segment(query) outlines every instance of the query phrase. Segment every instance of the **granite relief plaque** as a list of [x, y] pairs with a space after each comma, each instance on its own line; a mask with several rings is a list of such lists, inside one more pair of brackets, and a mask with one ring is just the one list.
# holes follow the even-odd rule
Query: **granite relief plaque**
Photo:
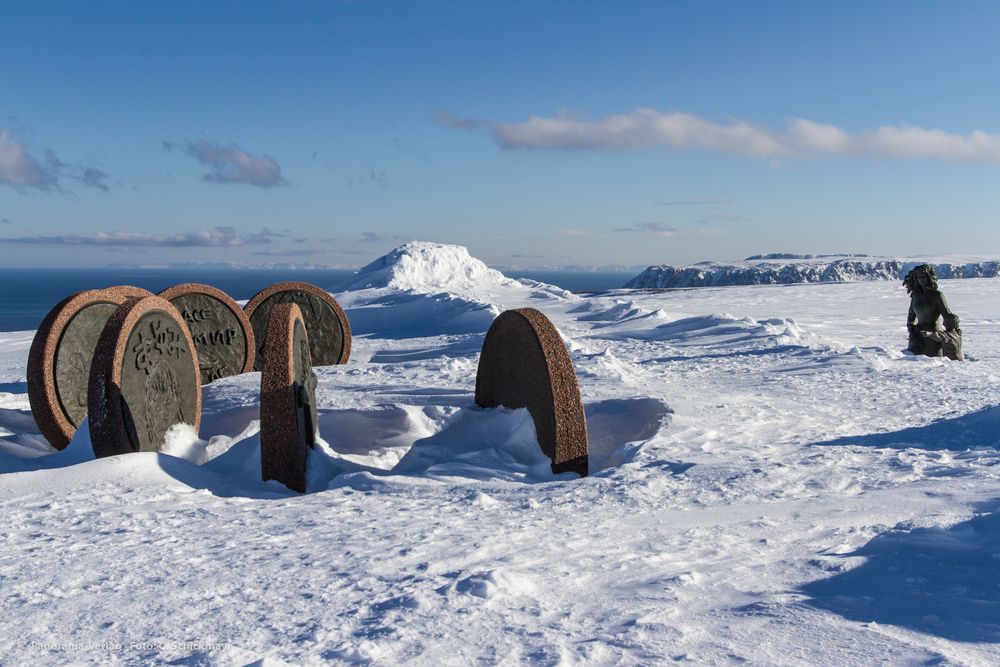
[[262, 352], [270, 313], [277, 304], [292, 303], [299, 305], [309, 339], [311, 354], [311, 361], [314, 366], [345, 364], [349, 359], [351, 347], [351, 330], [346, 314], [334, 298], [325, 291], [314, 285], [301, 282], [282, 282], [266, 288], [253, 297], [244, 308], [251, 324], [258, 347], [254, 370], [261, 370], [263, 366]]
[[183, 422], [199, 429], [201, 413], [201, 384], [196, 351], [189, 330], [175, 307], [161, 297], [151, 296], [141, 299], [128, 301], [117, 308], [108, 320], [98, 342], [90, 372], [88, 394], [90, 435], [95, 454], [99, 457], [135, 452], [159, 451], [163, 447], [166, 431], [175, 424]]
[[159, 293], [160, 297], [167, 299], [177, 308], [190, 331], [198, 356], [201, 381], [203, 385], [224, 377], [249, 372], [253, 368], [256, 349], [253, 330], [242, 308], [225, 292], [208, 285], [189, 283], [174, 286]]
[[98, 340], [105, 325], [116, 308], [127, 300], [152, 295], [144, 289], [128, 286], [117, 286], [108, 288], [83, 291], [68, 297], [55, 306], [44, 319], [36, 333], [29, 353], [27, 376], [29, 400], [32, 412], [40, 431], [55, 448], [60, 450], [66, 447], [88, 412], [87, 398], [90, 366]]

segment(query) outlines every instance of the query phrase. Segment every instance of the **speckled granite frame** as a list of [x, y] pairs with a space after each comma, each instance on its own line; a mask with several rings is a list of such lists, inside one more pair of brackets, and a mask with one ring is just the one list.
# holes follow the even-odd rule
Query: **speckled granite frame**
[[[348, 318], [342, 307], [329, 293], [315, 285], [309, 283], [293, 281], [286, 281], [269, 286], [252, 297], [244, 307], [245, 313], [253, 326], [255, 322], [254, 312], [269, 298], [281, 292], [292, 291], [302, 291], [319, 299], [331, 308], [339, 323], [342, 336], [342, 346], [335, 358], [328, 358], [317, 354], [316, 348], [312, 348], [312, 362], [314, 366], [346, 364], [350, 358], [352, 336]], [[253, 370], [263, 370], [263, 361], [261, 351], [263, 347], [262, 341], [258, 340], [258, 354]], [[307, 332], [316, 345], [315, 334], [307, 328]], [[303, 322], [307, 321], [303, 315]], [[266, 332], [266, 325], [262, 329]]]
[[546, 316], [533, 307], [504, 311], [495, 319], [484, 340], [477, 371], [475, 401], [481, 407], [528, 408], [534, 422], [537, 438], [543, 451], [552, 461], [552, 470], [556, 473], [571, 471], [586, 477], [588, 473], [588, 441], [585, 415], [578, 383], [572, 362], [556, 328]]
[[[29, 353], [26, 375], [27, 379], [29, 402], [32, 414], [40, 431], [53, 447], [61, 451], [69, 444], [80, 422], [72, 419], [63, 406], [56, 378], [56, 360], [63, 335], [73, 318], [88, 306], [105, 303], [117, 307], [129, 299], [151, 296], [151, 292], [141, 288], [130, 286], [114, 286], [108, 288], [88, 290], [70, 295], [53, 307], [43, 320], [35, 334]], [[93, 342], [96, 347], [99, 330]]]
[[201, 409], [201, 389], [197, 355], [190, 333], [177, 309], [166, 299], [153, 295], [139, 299], [130, 299], [118, 307], [109, 319], [100, 337], [91, 367], [88, 393], [89, 429], [94, 453], [99, 458], [138, 451], [129, 436], [131, 421], [128, 397], [123, 395], [122, 382], [124, 361], [130, 336], [143, 317], [148, 314], [160, 313], [173, 321], [188, 348], [184, 357], [190, 361], [192, 372], [191, 385], [185, 389], [193, 393], [194, 400], [192, 425], [196, 432], [200, 429]]

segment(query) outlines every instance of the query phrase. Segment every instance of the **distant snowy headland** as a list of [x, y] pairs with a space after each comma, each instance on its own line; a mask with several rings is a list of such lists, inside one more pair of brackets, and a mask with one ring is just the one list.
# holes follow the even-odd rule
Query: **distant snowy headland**
[[933, 264], [939, 278], [992, 278], [1000, 275], [1000, 260], [978, 258], [894, 258], [855, 254], [833, 255], [797, 255], [783, 252], [763, 255], [754, 255], [740, 262], [726, 263], [704, 262], [688, 266], [653, 265], [625, 284], [624, 288], [674, 288], [716, 286], [752, 285], [887, 280], [901, 280], [912, 267], [924, 263]]

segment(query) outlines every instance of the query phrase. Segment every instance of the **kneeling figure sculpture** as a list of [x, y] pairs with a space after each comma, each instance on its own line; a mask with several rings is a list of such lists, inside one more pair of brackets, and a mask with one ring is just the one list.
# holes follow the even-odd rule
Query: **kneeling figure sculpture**
[[[907, 316], [907, 327], [909, 336], [908, 349], [912, 353], [935, 357], [944, 356], [954, 360], [963, 360], [962, 345], [962, 332], [959, 326], [959, 318], [949, 308], [943, 294], [939, 291], [935, 271], [932, 265], [923, 264], [913, 268], [906, 276], [903, 282], [911, 298], [910, 305]], [[944, 329], [942, 330], [938, 322], [939, 318], [943, 319]]]

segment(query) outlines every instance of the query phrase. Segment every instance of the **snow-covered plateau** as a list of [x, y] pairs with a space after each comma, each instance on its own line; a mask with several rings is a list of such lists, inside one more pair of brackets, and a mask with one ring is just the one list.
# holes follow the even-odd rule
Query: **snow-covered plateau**
[[756, 255], [739, 262], [727, 263], [704, 262], [689, 266], [652, 265], [625, 284], [625, 288], [679, 288], [694, 287], [886, 280], [901, 280], [912, 267], [926, 262], [934, 266], [938, 277], [947, 279], [982, 278], [994, 278], [1000, 275], [1000, 261], [993, 259], [959, 257], [951, 258], [930, 257], [904, 259], [863, 255], [799, 255], [782, 253]]
[[[163, 451], [94, 460], [84, 427], [66, 450], [54, 453], [39, 434], [29, 411], [24, 369], [33, 332], [0, 333], [0, 664], [204, 665], [419, 664], [697, 664], [834, 665], [879, 664], [988, 665], [1000, 659], [1000, 279], [941, 280], [941, 287], [963, 324], [967, 362], [906, 355], [906, 292], [898, 282], [878, 281], [576, 295], [540, 283], [507, 279], [453, 245], [409, 244], [370, 264], [337, 298], [350, 316], [356, 335], [349, 364], [317, 369], [321, 442], [309, 460], [309, 492], [301, 495], [259, 478], [259, 373], [227, 378], [204, 387], [201, 433], [177, 426]], [[592, 476], [551, 475], [525, 410], [481, 410], [472, 403], [478, 353], [492, 318], [506, 308], [533, 306], [550, 317], [563, 335], [577, 371], [588, 420]]]

